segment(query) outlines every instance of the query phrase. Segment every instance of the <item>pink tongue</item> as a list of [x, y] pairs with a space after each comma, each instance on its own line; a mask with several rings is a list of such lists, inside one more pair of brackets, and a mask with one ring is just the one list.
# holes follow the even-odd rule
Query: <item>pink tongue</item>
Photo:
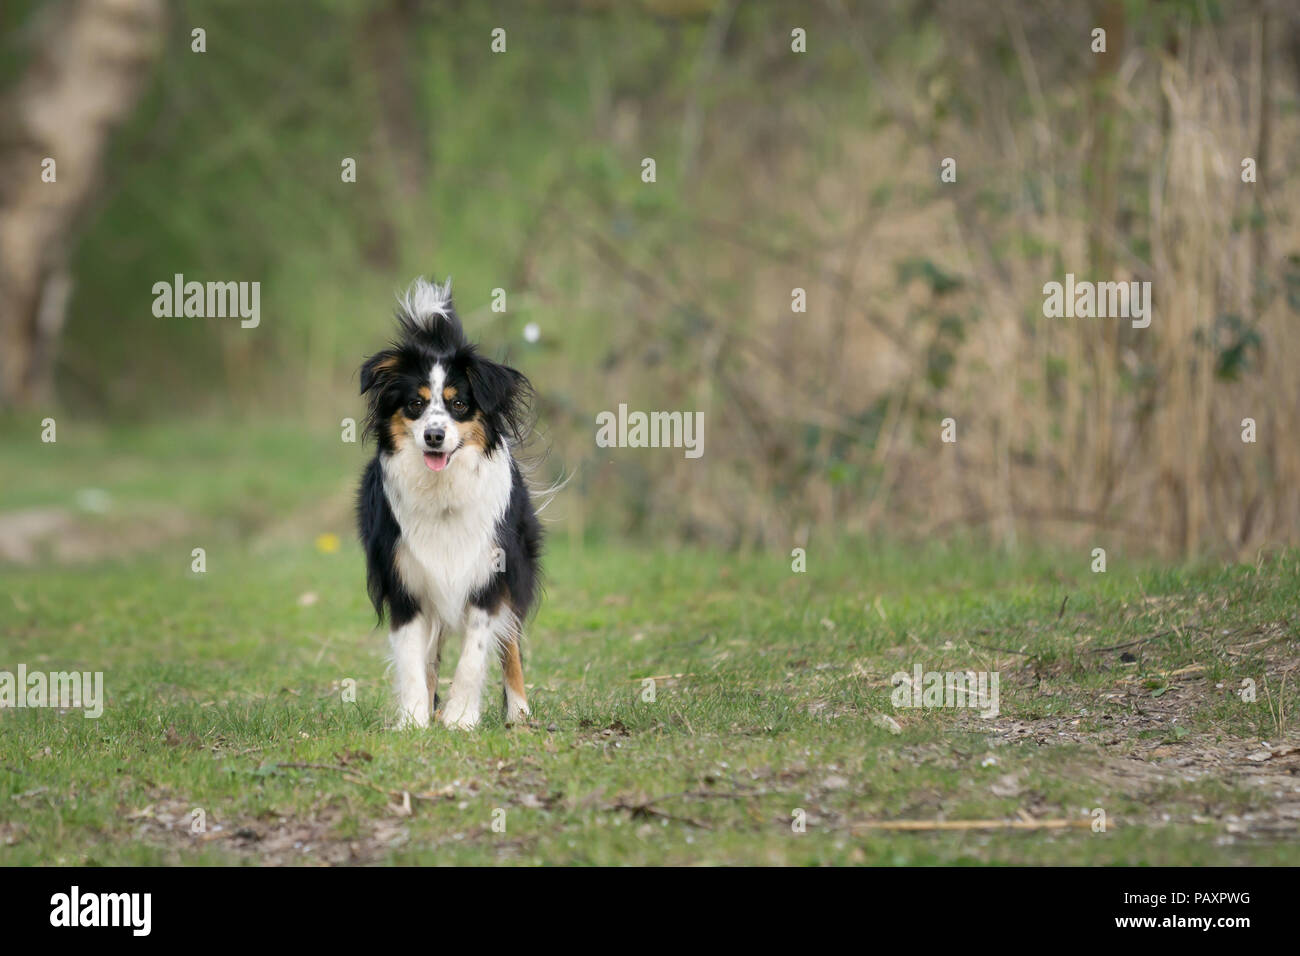
[[427, 467], [436, 472], [443, 470], [446, 466], [448, 462], [448, 456], [444, 453], [425, 453], [424, 457]]

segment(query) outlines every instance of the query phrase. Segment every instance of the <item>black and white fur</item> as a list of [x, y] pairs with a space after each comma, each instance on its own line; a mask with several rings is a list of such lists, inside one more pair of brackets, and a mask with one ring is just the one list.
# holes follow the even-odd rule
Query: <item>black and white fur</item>
[[399, 338], [365, 361], [360, 370], [361, 393], [369, 398], [366, 434], [377, 437], [377, 451], [364, 473], [358, 495], [358, 524], [366, 555], [369, 594], [381, 621], [387, 613], [400, 725], [424, 727], [439, 713], [438, 670], [444, 640], [454, 631], [465, 638], [441, 721], [448, 727], [472, 729], [480, 720], [482, 693], [491, 655], [503, 664], [506, 721], [519, 722], [528, 715], [519, 651], [522, 627], [537, 599], [542, 534], [536, 512], [512, 450], [524, 439], [532, 387], [519, 371], [486, 359], [467, 341], [452, 304], [450, 281], [440, 286], [420, 278], [398, 302]]

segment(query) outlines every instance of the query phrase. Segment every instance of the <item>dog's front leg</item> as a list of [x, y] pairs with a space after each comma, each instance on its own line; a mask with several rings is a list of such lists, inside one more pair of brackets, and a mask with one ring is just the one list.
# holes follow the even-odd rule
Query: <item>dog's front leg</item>
[[454, 675], [448, 701], [442, 715], [442, 721], [448, 728], [471, 729], [478, 724], [481, 714], [481, 701], [490, 652], [495, 650], [497, 642], [491, 614], [479, 608], [470, 608], [461, 653]]
[[435, 619], [431, 624], [428, 640], [427, 665], [427, 682], [429, 706], [431, 719], [436, 719], [440, 701], [438, 691], [439, 672], [442, 650], [443, 639], [445, 635], [441, 622]]
[[426, 664], [429, 647], [430, 623], [423, 615], [418, 615], [391, 631], [389, 637], [399, 711], [398, 728], [413, 726], [428, 727], [430, 713], [430, 698], [426, 675]]

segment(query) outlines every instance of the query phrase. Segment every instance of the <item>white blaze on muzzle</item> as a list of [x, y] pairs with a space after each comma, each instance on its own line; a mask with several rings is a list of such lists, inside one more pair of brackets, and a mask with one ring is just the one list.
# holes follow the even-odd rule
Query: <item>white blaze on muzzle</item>
[[[443, 397], [443, 390], [448, 370], [439, 362], [434, 365], [430, 373], [430, 384], [431, 398], [423, 414], [411, 423], [412, 430], [416, 445], [422, 453], [427, 467], [436, 472], [444, 470], [450, 463], [452, 456], [459, 448], [461, 440], [460, 429], [446, 407]], [[430, 441], [441, 430], [443, 439], [436, 444]]]

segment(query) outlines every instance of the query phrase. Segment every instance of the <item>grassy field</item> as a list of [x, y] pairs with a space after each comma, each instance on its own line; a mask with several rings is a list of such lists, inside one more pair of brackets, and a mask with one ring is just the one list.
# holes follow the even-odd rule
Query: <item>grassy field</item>
[[[548, 595], [525, 644], [533, 723], [508, 729], [493, 705], [477, 732], [391, 731], [383, 639], [363, 594], [361, 554], [349, 535], [348, 492], [363, 451], [295, 429], [204, 428], [59, 433], [58, 445], [39, 446], [10, 427], [0, 441], [0, 528], [11, 558], [0, 566], [0, 670], [102, 670], [108, 704], [98, 720], [54, 709], [0, 710], [0, 864], [642, 863], [647, 864], [1300, 863], [1300, 735], [1295, 734], [1299, 554], [1282, 552], [1253, 564], [1159, 569], [1111, 551], [1106, 574], [1091, 573], [1089, 554], [995, 555], [975, 546], [808, 548], [806, 573], [792, 573], [789, 554], [734, 555], [609, 542], [578, 546], [557, 534], [547, 563]], [[891, 704], [891, 674], [922, 669], [997, 672], [1001, 712], [986, 719], [970, 708], [900, 709]], [[893, 831], [883, 821], [989, 821], [985, 829]], [[192, 572], [192, 548], [206, 549], [206, 572]], [[30, 532], [31, 515], [44, 515], [47, 538]], [[1258, 688], [1253, 702], [1238, 693], [1247, 678]], [[1089, 825], [1104, 810], [1104, 833]]]

